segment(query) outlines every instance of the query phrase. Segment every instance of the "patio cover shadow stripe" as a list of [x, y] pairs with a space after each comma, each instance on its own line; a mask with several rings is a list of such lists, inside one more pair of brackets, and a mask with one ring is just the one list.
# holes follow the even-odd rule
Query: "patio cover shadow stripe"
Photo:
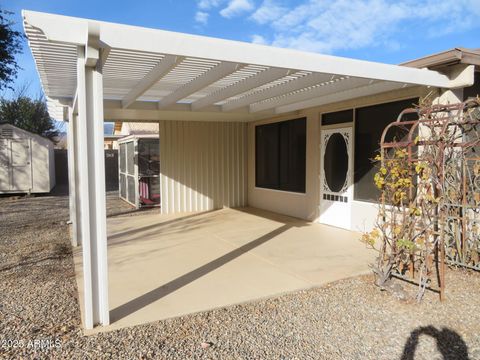
[[121, 319], [141, 309], [183, 287], [205, 275], [217, 269], [245, 253], [261, 245], [293, 227], [286, 224], [228, 253], [167, 283], [136, 298], [110, 311], [110, 318], [112, 323]]
[[199, 216], [218, 211], [217, 209], [213, 210], [204, 211], [176, 218], [170, 220], [141, 227], [142, 228], [136, 228], [131, 230], [127, 230], [120, 232], [118, 232], [108, 236], [108, 240], [112, 240], [126, 236], [138, 233], [140, 231], [145, 231], [149, 230], [156, 229], [181, 222], [181, 221], [199, 217]]

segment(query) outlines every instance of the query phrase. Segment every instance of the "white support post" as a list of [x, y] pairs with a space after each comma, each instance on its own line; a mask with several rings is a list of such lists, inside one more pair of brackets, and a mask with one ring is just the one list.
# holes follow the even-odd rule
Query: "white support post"
[[78, 107], [78, 149], [79, 189], [83, 254], [84, 296], [84, 319], [86, 328], [91, 330], [96, 324], [109, 325], [107, 248], [105, 184], [103, 122], [103, 90], [101, 61], [97, 61], [93, 68], [91, 62], [85, 60], [85, 47], [79, 47], [77, 65]]
[[68, 108], [68, 121], [67, 144], [68, 163], [69, 197], [69, 214], [71, 226], [71, 238], [72, 246], [77, 247], [81, 241], [79, 234], [79, 218], [77, 214], [78, 201], [76, 180], [76, 165], [75, 159], [76, 153], [75, 148], [76, 144], [75, 137], [75, 128], [73, 110], [72, 108]]
[[73, 108], [73, 114], [72, 118], [74, 141], [73, 153], [74, 173], [75, 201], [75, 218], [77, 222], [76, 227], [77, 245], [81, 246], [83, 242], [82, 234], [82, 230], [81, 221], [82, 223], [81, 214], [81, 208], [80, 185], [79, 187], [80, 179], [79, 159], [78, 138], [78, 115]]

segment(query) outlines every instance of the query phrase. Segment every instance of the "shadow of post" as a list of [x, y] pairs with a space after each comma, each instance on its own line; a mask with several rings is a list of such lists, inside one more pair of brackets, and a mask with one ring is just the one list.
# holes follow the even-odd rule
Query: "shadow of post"
[[169, 282], [138, 297], [110, 311], [110, 318], [112, 322], [117, 321], [168, 295], [207, 274], [217, 269], [240, 256], [272, 239], [291, 228], [293, 225], [286, 224], [222, 256]]
[[419, 342], [420, 335], [426, 335], [435, 339], [438, 351], [440, 352], [444, 360], [469, 360], [468, 347], [459, 334], [454, 331], [447, 328], [440, 330], [432, 326], [428, 326], [424, 327], [420, 327], [411, 332], [410, 336], [405, 344], [401, 360], [415, 360], [415, 352]]

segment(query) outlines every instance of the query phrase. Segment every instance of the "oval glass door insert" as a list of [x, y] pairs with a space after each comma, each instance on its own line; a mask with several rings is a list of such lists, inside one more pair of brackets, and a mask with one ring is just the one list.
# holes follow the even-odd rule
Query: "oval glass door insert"
[[339, 133], [334, 133], [328, 139], [324, 154], [324, 172], [325, 180], [330, 191], [335, 192], [341, 192], [347, 180], [348, 166], [348, 154], [347, 145], [343, 136]]

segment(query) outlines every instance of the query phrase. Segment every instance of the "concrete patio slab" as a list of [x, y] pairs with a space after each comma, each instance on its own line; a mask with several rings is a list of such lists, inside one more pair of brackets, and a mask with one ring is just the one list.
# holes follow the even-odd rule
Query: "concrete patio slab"
[[[108, 218], [108, 246], [109, 288], [111, 325], [93, 331], [111, 330], [254, 300], [320, 285], [336, 280], [368, 272], [368, 264], [373, 261], [374, 253], [359, 241], [360, 234], [309, 222], [252, 208], [239, 209], [225, 209], [197, 214], [184, 214], [165, 216], [154, 213]], [[81, 249], [77, 249], [74, 254], [79, 292], [82, 300]]]

